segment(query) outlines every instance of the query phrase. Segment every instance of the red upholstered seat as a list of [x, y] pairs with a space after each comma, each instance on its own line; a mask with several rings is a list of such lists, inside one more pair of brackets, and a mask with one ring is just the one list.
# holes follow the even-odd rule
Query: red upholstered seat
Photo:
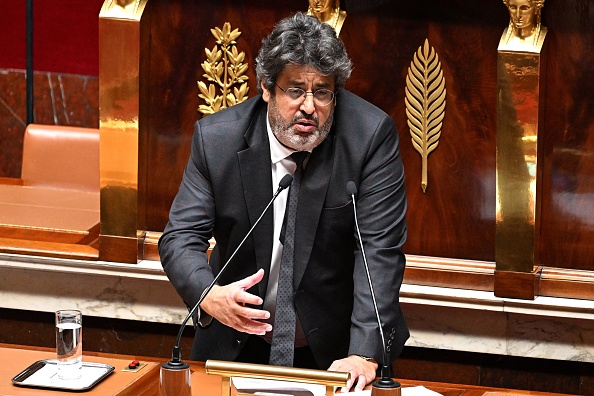
[[25, 130], [21, 176], [24, 185], [41, 186], [52, 188], [69, 189], [92, 192], [99, 192], [100, 183], [99, 164], [99, 129], [65, 126], [30, 124]]

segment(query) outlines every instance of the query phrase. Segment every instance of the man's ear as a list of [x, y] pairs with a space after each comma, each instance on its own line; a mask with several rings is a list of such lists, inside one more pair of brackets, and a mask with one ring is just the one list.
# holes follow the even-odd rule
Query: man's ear
[[271, 93], [270, 92], [266, 87], [263, 81], [261, 81], [262, 95], [262, 97], [265, 102], [269, 102], [270, 97]]

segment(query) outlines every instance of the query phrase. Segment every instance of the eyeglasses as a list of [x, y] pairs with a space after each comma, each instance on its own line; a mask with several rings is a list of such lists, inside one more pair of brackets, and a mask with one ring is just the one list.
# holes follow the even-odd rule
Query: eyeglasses
[[326, 89], [318, 89], [314, 91], [306, 91], [300, 88], [296, 87], [291, 87], [284, 89], [276, 84], [277, 87], [281, 90], [292, 100], [292, 104], [300, 104], [304, 102], [308, 94], [312, 95], [314, 103], [320, 106], [326, 106], [330, 104], [334, 99], [334, 92]]

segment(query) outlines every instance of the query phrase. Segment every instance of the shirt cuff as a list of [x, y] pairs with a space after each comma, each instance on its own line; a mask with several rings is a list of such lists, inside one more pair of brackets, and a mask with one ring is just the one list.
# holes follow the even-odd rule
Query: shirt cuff
[[213, 317], [209, 314], [205, 312], [203, 312], [198, 306], [197, 315], [197, 322], [200, 327], [206, 327], [212, 323]]

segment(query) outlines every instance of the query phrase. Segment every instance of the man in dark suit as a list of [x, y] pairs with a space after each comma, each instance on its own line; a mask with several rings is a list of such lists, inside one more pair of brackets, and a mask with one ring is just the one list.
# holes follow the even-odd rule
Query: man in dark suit
[[[158, 245], [164, 270], [187, 305], [193, 306], [266, 207], [283, 175], [294, 172], [297, 166], [290, 156], [294, 152], [308, 152], [301, 178], [294, 233], [293, 300], [297, 318], [293, 366], [351, 372], [355, 388], [360, 389], [375, 378], [378, 361], [382, 361], [383, 348], [362, 256], [356, 238], [354, 210], [346, 185], [352, 180], [358, 188], [357, 201], [358, 221], [384, 332], [390, 339], [389, 357], [390, 363], [399, 355], [409, 334], [399, 303], [399, 293], [406, 260], [401, 249], [406, 239], [404, 172], [398, 146], [399, 138], [392, 118], [376, 107], [344, 89], [352, 65], [343, 44], [330, 26], [300, 12], [279, 22], [264, 43], [255, 62], [260, 95], [196, 122], [191, 154], [180, 188], [171, 209], [169, 222]], [[273, 333], [280, 260], [284, 246], [279, 242], [287, 197], [285, 189], [266, 214], [202, 303], [191, 358], [195, 360], [219, 359], [268, 364]], [[212, 235], [217, 242], [208, 264], [206, 254]]]

